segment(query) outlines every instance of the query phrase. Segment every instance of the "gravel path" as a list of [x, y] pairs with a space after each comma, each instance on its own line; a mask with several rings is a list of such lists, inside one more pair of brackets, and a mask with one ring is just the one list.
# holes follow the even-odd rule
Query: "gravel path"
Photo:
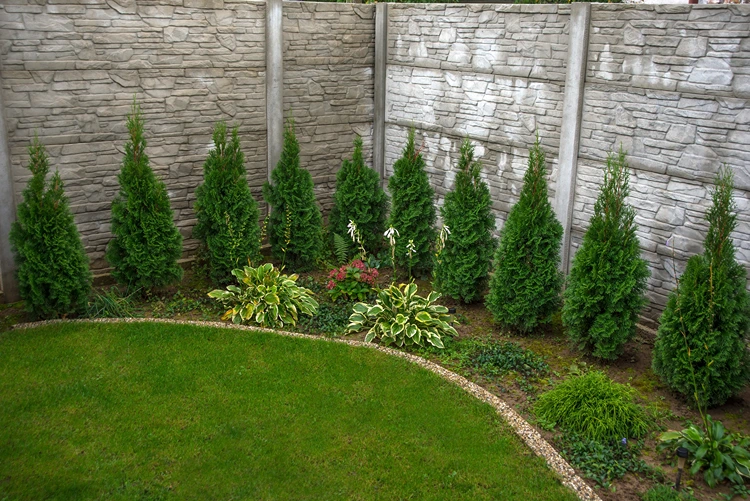
[[91, 319], [57, 320], [17, 324], [14, 329], [24, 329], [65, 322], [116, 323], [128, 323], [150, 322], [170, 324], [178, 324], [225, 328], [272, 333], [285, 336], [340, 343], [372, 349], [408, 360], [432, 372], [457, 385], [476, 397], [492, 406], [513, 428], [519, 437], [539, 456], [545, 459], [549, 466], [561, 479], [562, 483], [574, 491], [581, 501], [602, 501], [596, 492], [577, 475], [573, 469], [547, 441], [513, 409], [497, 396], [463, 377], [421, 357], [375, 344], [340, 338], [328, 338], [292, 332], [218, 322], [173, 320], [166, 319], [129, 318], [127, 319]]

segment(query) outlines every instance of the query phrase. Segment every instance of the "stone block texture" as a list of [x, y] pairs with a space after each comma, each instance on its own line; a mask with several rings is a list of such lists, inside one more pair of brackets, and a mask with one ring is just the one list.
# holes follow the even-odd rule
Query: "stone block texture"
[[336, 172], [341, 168], [343, 160], [352, 156], [355, 135], [363, 136], [365, 159], [370, 166], [372, 161], [372, 128], [374, 116], [374, 80], [373, 76], [375, 41], [375, 5], [323, 3], [289, 1], [283, 7], [284, 47], [284, 94], [285, 118], [293, 116], [300, 147], [301, 166], [311, 171], [318, 201], [326, 216], [332, 206]]
[[186, 256], [194, 252], [198, 243], [190, 237], [195, 220], [193, 208], [195, 188], [202, 182], [202, 166], [211, 143], [211, 128], [220, 119], [239, 126], [249, 181], [256, 199], [262, 203], [261, 186], [267, 177], [265, 103], [265, 2], [250, 0], [175, 0], [171, 1], [91, 0], [48, 2], [5, 1], [0, 7], [0, 60], [2, 64], [2, 88], [17, 201], [29, 177], [27, 147], [35, 133], [47, 147], [53, 169], [59, 169], [94, 270], [105, 269], [104, 252], [110, 237], [110, 204], [118, 190], [117, 178], [127, 137], [124, 121], [135, 96], [144, 112], [148, 154], [157, 176], [166, 182], [177, 225], [185, 238], [184, 247]]
[[570, 9], [567, 5], [517, 5], [393, 4], [389, 6], [386, 111], [386, 174], [392, 173], [393, 163], [400, 157], [409, 127], [415, 126], [436, 194], [438, 205], [442, 205], [446, 193], [452, 188], [458, 161], [460, 145], [464, 137], [472, 138], [476, 146], [476, 154], [484, 163], [483, 173], [491, 188], [498, 229], [502, 227], [511, 206], [517, 201], [528, 158], [528, 149], [538, 133], [547, 157], [550, 173], [550, 198], [554, 197], [565, 79]]
[[[576, 246], [588, 225], [608, 152], [622, 147], [627, 151], [631, 172], [631, 203], [638, 211], [639, 236], [644, 256], [650, 264], [649, 305], [646, 316], [656, 320], [675, 284], [675, 272], [681, 275], [688, 257], [701, 251], [706, 229], [705, 214], [711, 203], [712, 180], [722, 163], [731, 166], [735, 174], [735, 197], [739, 211], [739, 226], [734, 236], [739, 258], [746, 265], [750, 260], [750, 32], [750, 7], [745, 5], [620, 5], [593, 4], [572, 235]], [[674, 250], [665, 245], [670, 237]]]

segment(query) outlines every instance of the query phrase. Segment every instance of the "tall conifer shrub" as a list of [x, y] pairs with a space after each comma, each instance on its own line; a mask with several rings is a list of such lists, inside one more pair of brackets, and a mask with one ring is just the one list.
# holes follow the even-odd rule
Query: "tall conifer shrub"
[[308, 171], [300, 167], [299, 147], [294, 128], [294, 122], [290, 117], [285, 127], [283, 148], [279, 162], [271, 174], [271, 182], [265, 184], [263, 189], [264, 197], [272, 209], [268, 220], [268, 233], [273, 257], [282, 260], [293, 269], [303, 271], [313, 268], [322, 251], [322, 216], [316, 203], [312, 178]]
[[10, 241], [16, 262], [20, 296], [23, 300], [26, 311], [36, 318], [50, 319], [80, 312], [84, 309], [91, 286], [92, 278], [83, 246], [72, 215], [59, 173], [55, 172], [50, 181], [46, 179], [49, 169], [48, 157], [41, 142], [35, 137], [29, 149], [30, 159], [29, 166], [32, 176], [23, 194], [23, 200], [18, 206], [18, 218], [11, 226]]
[[112, 232], [114, 236], [108, 246], [106, 258], [113, 268], [113, 275], [118, 282], [129, 286], [147, 289], [166, 285], [180, 280], [183, 272], [177, 261], [181, 254], [182, 237], [175, 225], [165, 184], [155, 177], [145, 151], [144, 122], [140, 107], [134, 102], [127, 120], [127, 128], [130, 136], [125, 148], [125, 156], [118, 178], [120, 190], [112, 205]]
[[480, 177], [481, 163], [474, 160], [474, 148], [469, 140], [465, 139], [461, 146], [459, 163], [453, 191], [447, 194], [441, 212], [444, 225], [448, 227], [450, 232], [435, 268], [436, 283], [440, 291], [453, 298], [469, 303], [480, 299], [487, 284], [492, 256], [496, 246], [492, 233], [495, 228], [495, 220], [491, 212], [491, 201], [489, 187]]
[[334, 197], [334, 205], [329, 218], [330, 232], [343, 236], [347, 235], [349, 220], [354, 221], [361, 233], [365, 249], [370, 252], [376, 253], [382, 246], [388, 202], [387, 196], [380, 184], [380, 176], [372, 169], [366, 166], [362, 152], [362, 139], [358, 135], [354, 141], [354, 154], [351, 160], [345, 160], [336, 177], [336, 189]]
[[232, 270], [246, 265], [248, 260], [257, 261], [260, 253], [260, 229], [258, 224], [259, 210], [248, 186], [245, 173], [244, 156], [241, 150], [237, 126], [232, 130], [231, 138], [227, 143], [227, 125], [220, 121], [214, 128], [213, 137], [214, 148], [210, 151], [204, 166], [204, 183], [197, 188], [195, 208], [198, 221], [194, 229], [195, 236], [201, 240], [206, 248], [209, 260], [211, 280], [219, 285], [233, 281]]
[[635, 210], [625, 202], [629, 189], [629, 176], [625, 153], [622, 149], [617, 155], [610, 153], [604, 175], [604, 182], [594, 208], [594, 213], [582, 244], [575, 256], [569, 279], [569, 284], [565, 291], [562, 319], [572, 342], [595, 357], [612, 360], [618, 357], [625, 343], [634, 337], [639, 313], [645, 301], [644, 294], [649, 273], [646, 261], [640, 257], [640, 246], [636, 235]]
[[747, 277], [745, 268], [736, 261], [731, 233], [736, 227], [736, 207], [732, 197], [733, 175], [727, 166], [718, 172], [712, 197], [713, 204], [706, 217], [709, 223], [703, 254], [691, 257], [662, 315], [653, 352], [653, 369], [669, 387], [701, 405], [710, 407], [723, 404], [750, 380], [750, 356], [747, 349], [747, 336], [750, 323], [750, 296], [746, 290]]
[[495, 256], [494, 273], [490, 282], [490, 290], [486, 300], [486, 305], [497, 323], [524, 332], [529, 332], [542, 323], [548, 322], [554, 312], [558, 309], [563, 278], [558, 268], [560, 261], [560, 251], [563, 229], [556, 217], [549, 201], [546, 178], [545, 155], [541, 149], [538, 138], [531, 149], [523, 186], [519, 200], [513, 207], [501, 232], [499, 246]]
[[[436, 210], [434, 204], [434, 192], [429, 182], [422, 153], [415, 148], [415, 129], [409, 131], [407, 142], [401, 158], [395, 162], [388, 186], [392, 199], [392, 203], [389, 224], [398, 231], [400, 237], [396, 239], [395, 253], [396, 265], [404, 269], [409, 269], [422, 273], [429, 272], [432, 268], [432, 257], [431, 248], [436, 236], [435, 224], [436, 220]], [[407, 247], [411, 241], [415, 249], [409, 258]]]

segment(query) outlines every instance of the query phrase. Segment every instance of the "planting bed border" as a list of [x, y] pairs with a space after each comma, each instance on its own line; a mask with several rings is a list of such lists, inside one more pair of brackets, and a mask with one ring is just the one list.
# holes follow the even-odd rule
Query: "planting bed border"
[[19, 330], [63, 323], [156, 323], [200, 326], [204, 327], [225, 328], [271, 333], [283, 336], [347, 344], [352, 346], [369, 348], [410, 361], [438, 375], [444, 379], [457, 385], [473, 396], [490, 405], [509, 423], [515, 432], [533, 452], [544, 459], [548, 465], [560, 478], [562, 483], [569, 488], [583, 501], [602, 501], [596, 493], [574, 470], [567, 462], [532, 426], [499, 397], [461, 376], [437, 364], [415, 355], [383, 346], [350, 339], [331, 338], [300, 333], [212, 321], [196, 321], [165, 319], [137, 318], [101, 318], [99, 319], [61, 319], [15, 324], [14, 329]]

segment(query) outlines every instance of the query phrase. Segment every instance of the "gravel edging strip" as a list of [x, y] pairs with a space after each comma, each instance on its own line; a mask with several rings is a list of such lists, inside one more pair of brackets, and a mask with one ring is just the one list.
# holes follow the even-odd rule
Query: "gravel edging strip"
[[534, 453], [544, 458], [548, 465], [560, 478], [562, 483], [569, 488], [583, 501], [602, 501], [595, 491], [579, 477], [565, 459], [527, 422], [514, 410], [497, 396], [476, 384], [457, 374], [421, 357], [383, 346], [359, 341], [337, 338], [329, 338], [293, 332], [219, 322], [140, 318], [103, 318], [101, 319], [70, 319], [52, 320], [17, 324], [13, 327], [18, 330], [62, 323], [138, 323], [145, 322], [225, 328], [271, 333], [284, 336], [340, 343], [375, 350], [410, 361], [430, 371], [455, 384], [480, 400], [492, 406], [511, 426], [515, 432]]

